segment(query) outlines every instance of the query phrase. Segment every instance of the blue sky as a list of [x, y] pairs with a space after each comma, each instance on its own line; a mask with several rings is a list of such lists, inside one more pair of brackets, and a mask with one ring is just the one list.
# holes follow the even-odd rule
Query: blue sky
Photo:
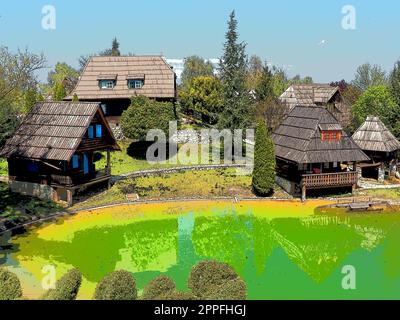
[[[289, 74], [311, 75], [318, 83], [342, 79], [351, 80], [358, 65], [368, 61], [379, 64], [388, 71], [400, 56], [400, 42], [397, 35], [400, 30], [400, 2], [396, 0], [302, 0], [271, 1], [259, 0], [196, 0], [113, 0], [71, 0], [67, 1], [55, 0], [14, 0], [10, 1], [0, 0], [0, 43], [13, 50], [27, 47], [32, 51], [45, 53], [50, 67], [60, 60], [76, 66], [79, 55], [97, 52], [109, 46], [112, 38], [117, 35], [123, 53], [148, 54], [162, 54], [168, 58], [181, 58], [194, 54], [209, 58], [220, 58], [226, 29], [226, 21], [231, 10], [235, 9], [239, 23], [240, 38], [247, 43], [248, 55], [256, 54], [272, 63], [282, 66], [290, 66]], [[56, 30], [44, 30], [41, 26], [42, 15], [41, 10], [44, 5], [53, 5], [56, 9]], [[356, 10], [356, 30], [344, 30], [341, 25], [343, 15], [341, 11], [344, 5], [353, 5]]]

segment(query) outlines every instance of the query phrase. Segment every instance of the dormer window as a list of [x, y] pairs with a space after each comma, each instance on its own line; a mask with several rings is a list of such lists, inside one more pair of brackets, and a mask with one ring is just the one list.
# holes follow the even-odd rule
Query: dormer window
[[116, 81], [111, 79], [106, 79], [108, 80], [99, 80], [99, 85], [100, 89], [113, 89], [115, 86]]
[[128, 82], [128, 88], [131, 89], [140, 89], [142, 88], [144, 84], [144, 80], [142, 79], [129, 79]]
[[321, 140], [324, 141], [340, 141], [341, 137], [341, 131], [328, 130], [326, 131], [322, 131], [321, 134]]

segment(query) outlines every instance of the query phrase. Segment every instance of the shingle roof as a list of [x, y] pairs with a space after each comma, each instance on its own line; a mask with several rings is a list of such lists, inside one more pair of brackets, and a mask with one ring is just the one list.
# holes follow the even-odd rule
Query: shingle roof
[[[83, 72], [72, 94], [65, 99], [70, 101], [75, 93], [80, 100], [97, 100], [115, 98], [130, 98], [136, 95], [141, 95], [153, 98], [175, 98], [176, 94], [175, 89], [175, 74], [172, 69], [161, 56], [120, 56], [116, 57], [106, 56], [95, 56], [90, 59]], [[140, 89], [129, 89], [126, 81], [136, 75], [140, 75], [140, 79], [144, 79], [144, 86]], [[110, 79], [116, 79], [116, 86], [112, 89], [100, 89], [98, 81], [108, 77], [113, 77]]]
[[346, 162], [359, 161], [364, 161], [369, 159], [347, 134], [343, 130], [340, 141], [322, 141], [321, 136], [321, 128], [334, 128], [336, 131], [340, 126], [337, 120], [329, 111], [322, 107], [314, 106], [304, 107], [298, 106], [293, 108], [283, 122], [273, 134], [273, 138], [276, 156], [291, 161], [298, 163]]
[[352, 137], [355, 142], [362, 150], [371, 151], [390, 152], [400, 150], [400, 143], [392, 133], [388, 129], [382, 122], [378, 117], [368, 116], [366, 120], [355, 132]]
[[[33, 110], [23, 121], [12, 138], [9, 139], [4, 147], [0, 152], [0, 156], [5, 157], [20, 157], [38, 159], [65, 160], [69, 161], [72, 156], [79, 145], [89, 125], [97, 110], [102, 113], [99, 103], [89, 103], [81, 102], [77, 103], [69, 102], [46, 102], [36, 104]], [[108, 129], [112, 137], [112, 132]], [[114, 149], [119, 148], [115, 145]]]
[[325, 104], [338, 92], [339, 88], [337, 87], [333, 87], [328, 84], [304, 84], [300, 85], [293, 85], [288, 88], [280, 97], [280, 101], [285, 104], [291, 109], [296, 106], [313, 106], [319, 103]]

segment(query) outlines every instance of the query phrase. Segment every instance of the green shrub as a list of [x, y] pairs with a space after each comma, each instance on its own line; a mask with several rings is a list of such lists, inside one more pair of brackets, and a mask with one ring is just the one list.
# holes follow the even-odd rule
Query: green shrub
[[22, 290], [20, 282], [17, 276], [13, 273], [3, 269], [0, 269], [0, 300], [13, 300], [18, 299], [22, 297]]
[[136, 282], [134, 278], [130, 272], [123, 270], [119, 270], [111, 273], [104, 277], [98, 284], [96, 288], [94, 298], [97, 300], [137, 300], [137, 293]]
[[227, 281], [220, 285], [213, 288], [203, 296], [204, 299], [209, 300], [246, 300], [247, 293], [247, 287], [245, 282], [242, 279], [238, 278], [236, 279]]
[[145, 286], [142, 297], [143, 300], [159, 300], [160, 296], [165, 295], [167, 295], [174, 291], [176, 287], [175, 283], [172, 279], [167, 276], [163, 275], [160, 276], [154, 279]]
[[145, 141], [147, 133], [150, 129], [161, 129], [167, 136], [169, 131], [169, 122], [175, 120], [174, 108], [172, 103], [160, 102], [142, 96], [132, 98], [132, 102], [128, 109], [123, 112], [121, 118], [121, 127], [124, 134], [127, 138], [135, 139]]
[[274, 145], [272, 140], [267, 130], [266, 125], [264, 120], [260, 120], [258, 124], [256, 132], [256, 135], [254, 151], [254, 167], [252, 180], [252, 184], [255, 194], [262, 196], [266, 196], [272, 193], [275, 182], [275, 174], [276, 162], [274, 150]]
[[82, 280], [82, 273], [77, 269], [75, 268], [70, 270], [59, 279], [56, 284], [55, 289], [51, 289], [42, 296], [42, 300], [75, 300], [79, 290]]
[[195, 300], [196, 298], [192, 293], [188, 292], [176, 291], [174, 290], [163, 294], [158, 297], [157, 300]]
[[202, 261], [193, 267], [189, 276], [188, 282], [188, 286], [192, 291], [195, 296], [202, 298], [209, 292], [215, 288], [231, 280], [234, 280], [239, 278], [237, 273], [227, 264], [214, 261]]

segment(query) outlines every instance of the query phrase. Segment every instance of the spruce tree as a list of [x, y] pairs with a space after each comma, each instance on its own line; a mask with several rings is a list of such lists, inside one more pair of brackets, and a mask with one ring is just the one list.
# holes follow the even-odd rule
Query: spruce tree
[[111, 55], [112, 56], [120, 56], [121, 54], [119, 48], [120, 45], [119, 42], [118, 42], [116, 37], [115, 37], [112, 42]]
[[394, 68], [391, 73], [390, 76], [389, 80], [391, 92], [396, 101], [397, 104], [400, 105], [400, 60], [395, 63]]
[[226, 41], [224, 45], [224, 52], [220, 62], [220, 75], [223, 83], [224, 99], [224, 107], [219, 118], [219, 127], [229, 129], [245, 129], [251, 124], [250, 113], [250, 98], [246, 86], [246, 80], [247, 58], [245, 51], [246, 44], [238, 42], [237, 23], [234, 10], [230, 15], [228, 26], [228, 30], [226, 34]]
[[254, 167], [252, 181], [253, 190], [255, 194], [261, 196], [265, 196], [270, 195], [273, 191], [275, 180], [275, 172], [276, 162], [275, 158], [274, 145], [272, 139], [269, 134], [267, 130], [266, 125], [264, 120], [260, 120], [257, 125], [255, 142], [254, 155]]

